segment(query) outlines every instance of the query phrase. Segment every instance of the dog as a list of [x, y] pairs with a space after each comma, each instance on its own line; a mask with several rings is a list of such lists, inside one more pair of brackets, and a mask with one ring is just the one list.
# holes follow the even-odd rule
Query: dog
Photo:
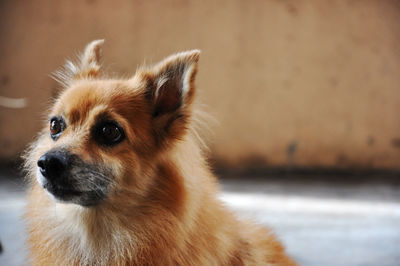
[[95, 40], [87, 45], [77, 63], [67, 62], [65, 69], [55, 75], [64, 87], [49, 113], [48, 121], [36, 140], [28, 149], [25, 156], [25, 167], [30, 185], [26, 215], [29, 234], [30, 260], [33, 265], [295, 265], [275, 236], [267, 229], [236, 217], [218, 199], [218, 187], [216, 179], [207, 163], [204, 150], [196, 130], [195, 81], [200, 51], [195, 50], [178, 53], [170, 56], [152, 67], [140, 67], [131, 78], [124, 79], [110, 78], [103, 73], [101, 59], [103, 40]]

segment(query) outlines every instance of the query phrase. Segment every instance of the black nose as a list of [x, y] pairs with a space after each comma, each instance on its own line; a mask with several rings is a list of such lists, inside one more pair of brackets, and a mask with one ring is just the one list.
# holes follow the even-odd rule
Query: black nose
[[51, 151], [41, 156], [37, 163], [39, 167], [41, 174], [46, 178], [50, 180], [55, 180], [61, 177], [68, 167], [68, 157], [66, 153], [65, 152], [55, 151]]

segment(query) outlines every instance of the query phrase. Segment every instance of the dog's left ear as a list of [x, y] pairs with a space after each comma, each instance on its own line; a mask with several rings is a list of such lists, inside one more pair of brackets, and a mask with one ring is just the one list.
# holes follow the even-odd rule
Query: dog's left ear
[[200, 54], [200, 50], [193, 50], [176, 54], [169, 56], [149, 70], [141, 73], [141, 79], [146, 83], [145, 95], [149, 102], [151, 107], [152, 116], [156, 127], [166, 133], [177, 135], [180, 129], [185, 126], [187, 119], [190, 115], [190, 106], [194, 99], [195, 89], [194, 81], [197, 70], [197, 66]]
[[104, 43], [104, 40], [94, 40], [87, 45], [83, 53], [79, 57], [79, 62], [75, 63], [71, 61], [67, 61], [63, 69], [58, 70], [52, 73], [53, 78], [65, 87], [68, 87], [72, 81], [82, 79], [87, 79], [98, 78], [101, 74], [101, 69], [102, 51], [102, 47]]
[[100, 74], [101, 68], [102, 52], [102, 48], [104, 43], [103, 39], [99, 40], [95, 40], [89, 43], [86, 47], [83, 53], [80, 57], [80, 61], [76, 67], [75, 72], [74, 78], [76, 79], [97, 78]]

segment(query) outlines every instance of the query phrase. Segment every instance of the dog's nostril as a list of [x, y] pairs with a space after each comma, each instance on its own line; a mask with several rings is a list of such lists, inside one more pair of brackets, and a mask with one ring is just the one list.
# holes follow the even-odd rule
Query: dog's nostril
[[45, 169], [45, 163], [46, 159], [45, 156], [41, 156], [43, 157], [40, 157], [37, 163], [37, 164], [41, 169]]
[[68, 161], [68, 159], [64, 156], [61, 154], [52, 152], [44, 155], [38, 160], [37, 164], [40, 170], [41, 174], [45, 177], [49, 179], [53, 179], [54, 180], [60, 177], [65, 171], [67, 167]]
[[40, 157], [37, 163], [37, 164], [40, 169], [41, 174], [46, 177], [47, 176], [46, 171], [46, 155], [44, 155]]

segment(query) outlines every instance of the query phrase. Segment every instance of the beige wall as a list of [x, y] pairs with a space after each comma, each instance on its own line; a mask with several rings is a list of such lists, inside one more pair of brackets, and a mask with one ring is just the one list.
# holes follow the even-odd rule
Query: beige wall
[[400, 6], [397, 1], [301, 1], [109, 1], [101, 0], [75, 1], [0, 1], [0, 95], [15, 98], [28, 98], [28, 107], [21, 109], [11, 109], [0, 106], [0, 155], [4, 158], [18, 154], [43, 124], [41, 118], [49, 100], [58, 90], [58, 85], [47, 75], [64, 63], [64, 59], [81, 50], [92, 39], [105, 38], [105, 65], [113, 72], [120, 74], [132, 73], [142, 61], [154, 62], [173, 52], [194, 48], [202, 49], [198, 84], [203, 101], [219, 123], [214, 128], [212, 151], [218, 162], [238, 165], [281, 166], [359, 167], [400, 169], [400, 23]]

